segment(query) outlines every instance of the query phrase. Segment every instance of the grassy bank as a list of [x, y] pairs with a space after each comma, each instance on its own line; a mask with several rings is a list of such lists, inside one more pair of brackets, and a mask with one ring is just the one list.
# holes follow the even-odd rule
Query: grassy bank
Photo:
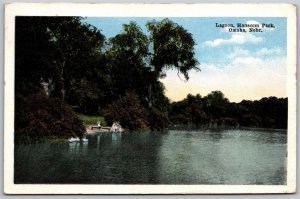
[[87, 125], [96, 124], [99, 122], [102, 124], [100, 125], [106, 125], [106, 122], [104, 117], [102, 116], [90, 116], [81, 114], [77, 114], [77, 115], [82, 122]]

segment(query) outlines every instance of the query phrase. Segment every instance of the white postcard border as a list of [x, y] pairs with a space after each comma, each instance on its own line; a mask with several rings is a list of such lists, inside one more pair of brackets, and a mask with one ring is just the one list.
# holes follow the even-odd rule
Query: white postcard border
[[[212, 193], [217, 194], [250, 193], [293, 193], [296, 189], [296, 9], [294, 5], [290, 4], [102, 4], [60, 3], [12, 3], [5, 6], [5, 42], [4, 95], [4, 192], [7, 194], [208, 194]], [[106, 16], [123, 17], [127, 16], [134, 17], [239, 17], [287, 17], [287, 61], [288, 79], [287, 83], [288, 101], [288, 137], [287, 141], [288, 145], [287, 162], [287, 185], [88, 185], [82, 184], [78, 185], [52, 184], [35, 185], [29, 184], [13, 184], [14, 145], [14, 53], [15, 16]]]

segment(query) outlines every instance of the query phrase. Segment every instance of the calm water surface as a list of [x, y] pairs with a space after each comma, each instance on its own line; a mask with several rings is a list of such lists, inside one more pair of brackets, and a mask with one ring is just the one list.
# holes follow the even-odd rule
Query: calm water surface
[[268, 131], [228, 130], [216, 132], [208, 131], [193, 131], [171, 130], [167, 133], [124, 132], [120, 133], [102, 133], [88, 136], [88, 143], [48, 143], [29, 145], [15, 145], [15, 183], [78, 183], [101, 184], [219, 184], [286, 184], [286, 133], [282, 132]]

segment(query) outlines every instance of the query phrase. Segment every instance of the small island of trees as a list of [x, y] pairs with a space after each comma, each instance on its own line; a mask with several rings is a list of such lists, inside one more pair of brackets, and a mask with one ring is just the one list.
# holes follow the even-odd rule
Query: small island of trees
[[86, 129], [81, 116], [101, 116], [109, 125], [114, 121], [120, 122], [123, 127], [129, 130], [162, 130], [168, 128], [170, 124], [196, 124], [207, 125], [212, 122], [222, 125], [238, 125], [250, 127], [281, 128], [287, 128], [287, 99], [271, 97], [255, 101], [244, 100], [239, 103], [232, 103], [219, 91], [214, 91], [205, 97], [189, 95], [182, 101], [171, 103], [164, 93], [164, 86], [159, 80], [166, 76], [166, 70], [175, 68], [187, 81], [189, 78], [188, 71], [201, 69], [197, 68], [198, 62], [194, 56], [194, 50], [195, 42], [191, 34], [181, 26], [168, 19], [150, 21], [146, 24], [147, 34], [134, 22], [123, 25], [123, 30], [112, 38], [107, 38], [96, 28], [83, 22], [83, 18], [77, 17], [16, 17], [15, 54], [15, 137], [17, 142], [29, 142], [38, 141], [45, 138], [67, 138], [75, 136], [82, 137]]

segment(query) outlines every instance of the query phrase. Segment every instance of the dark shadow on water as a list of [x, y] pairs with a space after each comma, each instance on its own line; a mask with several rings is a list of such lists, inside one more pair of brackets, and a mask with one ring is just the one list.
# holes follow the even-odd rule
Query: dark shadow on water
[[210, 130], [210, 134], [209, 135], [212, 139], [214, 141], [218, 141], [222, 139], [223, 135], [223, 130]]
[[31, 145], [20, 145], [16, 146], [15, 155], [15, 172], [14, 181], [16, 184], [37, 183], [68, 183], [75, 184], [79, 183], [86, 184], [86, 183], [93, 184], [128, 184], [151, 183], [157, 183], [157, 152], [161, 144], [161, 134], [155, 133], [133, 132], [123, 132], [121, 133], [116, 132], [112, 133], [102, 133], [87, 136], [88, 142], [80, 143], [47, 143]]

